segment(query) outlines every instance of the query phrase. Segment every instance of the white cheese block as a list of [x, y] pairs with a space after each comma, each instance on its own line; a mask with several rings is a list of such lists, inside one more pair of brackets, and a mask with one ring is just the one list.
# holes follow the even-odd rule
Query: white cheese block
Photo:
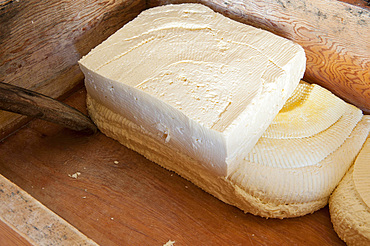
[[[80, 60], [80, 66], [85, 76], [85, 82], [88, 94], [93, 101], [119, 115], [141, 129], [141, 134], [151, 134], [154, 141], [188, 157], [195, 161], [211, 174], [220, 177], [226, 177], [235, 170], [253, 147], [294, 90], [303, 74], [305, 67], [305, 55], [303, 49], [297, 44], [268, 32], [229, 19], [200, 4], [182, 4], [157, 7], [143, 12]], [[117, 123], [110, 119], [106, 119], [99, 127], [104, 128]], [[89, 111], [94, 116], [97, 112]], [[192, 163], [189, 168], [196, 168]]]
[[[341, 181], [331, 196], [329, 202], [330, 216], [335, 230], [341, 239], [345, 241], [349, 245], [370, 245], [370, 137], [368, 137], [354, 164]], [[365, 116], [369, 122], [370, 125], [370, 116]]]
[[145, 11], [80, 60], [88, 94], [87, 103], [89, 114], [102, 132], [160, 165], [181, 175], [216, 197], [245, 211], [265, 217], [285, 218], [299, 216], [313, 212], [327, 204], [330, 194], [353, 162], [369, 132], [370, 124], [359, 109], [346, 103], [319, 86], [302, 82], [297, 86], [305, 68], [305, 56], [301, 47], [287, 40], [269, 33], [231, 20], [199, 4], [183, 4], [158, 7]]
[[[247, 192], [261, 201], [259, 214], [269, 217], [269, 211], [273, 206], [281, 212], [273, 217], [288, 217], [302, 215], [316, 211], [327, 204], [330, 195], [353, 162], [361, 148], [370, 130], [370, 123], [367, 118], [363, 116], [361, 110], [344, 102], [325, 89], [317, 85], [312, 85], [302, 82], [297, 88], [295, 92], [267, 130], [247, 156], [244, 163], [237, 168], [235, 172], [228, 177], [230, 181], [243, 188]], [[263, 211], [264, 204], [271, 205], [267, 210]], [[336, 112], [330, 112], [331, 107]], [[304, 124], [305, 130], [300, 126]]]

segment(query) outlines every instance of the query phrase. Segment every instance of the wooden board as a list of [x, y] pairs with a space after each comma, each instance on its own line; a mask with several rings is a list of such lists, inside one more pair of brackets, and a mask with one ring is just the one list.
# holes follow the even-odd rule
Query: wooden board
[[[162, 168], [100, 133], [92, 136], [86, 136], [40, 120], [34, 120], [8, 138], [0, 142], [0, 173], [15, 183], [98, 244], [105, 245], [162, 245], [172, 239], [176, 245], [344, 245], [332, 228], [327, 207], [310, 215], [292, 219], [266, 219], [247, 214], [218, 200], [177, 175]], [[80, 109], [85, 110], [85, 91], [81, 90], [68, 99], [67, 103]]]
[[31, 244], [23, 237], [10, 227], [4, 222], [0, 219], [0, 245], [13, 246], [31, 246]]
[[31, 196], [12, 182], [1, 175], [0, 176], [0, 207], [0, 236], [0, 245], [8, 245], [13, 243], [27, 245], [68, 245], [91, 246], [98, 245], [75, 228]]

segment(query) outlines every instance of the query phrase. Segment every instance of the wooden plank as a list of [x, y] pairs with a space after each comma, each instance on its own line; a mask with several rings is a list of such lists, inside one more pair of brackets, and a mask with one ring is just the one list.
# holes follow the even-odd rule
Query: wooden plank
[[[36, 245], [89, 245], [93, 246], [97, 244], [82, 234], [75, 228], [47, 208], [13, 183], [4, 177], [0, 175], [0, 220], [2, 225], [11, 226], [13, 230], [11, 231], [2, 226], [1, 229], [5, 228], [8, 233], [7, 237], [3, 239], [0, 239], [0, 241], [9, 242], [18, 241], [27, 245], [31, 244]], [[8, 244], [0, 244], [4, 246]]]
[[[77, 64], [78, 60], [89, 51], [138, 14], [145, 6], [145, 0], [120, 0], [116, 1], [110, 0], [80, 1], [36, 0], [28, 1], [0, 1], [0, 81], [35, 91], [56, 98], [60, 97], [69, 92], [82, 81], [83, 76]], [[16, 114], [0, 111], [0, 139], [14, 130], [14, 126], [19, 126], [25, 118]]]
[[25, 238], [20, 235], [14, 230], [4, 222], [0, 219], [0, 245], [13, 246], [31, 246], [31, 245]]
[[244, 0], [240, 1], [224, 0], [149, 0], [149, 6], [154, 6], [171, 3], [194, 2], [202, 3], [231, 18], [272, 32], [299, 43], [305, 49], [307, 58], [307, 67], [304, 79], [309, 82], [319, 84], [328, 89], [340, 97], [362, 109], [366, 113], [370, 114], [370, 8], [367, 1], [307, 0], [294, 1], [286, 0]]
[[[171, 240], [178, 245], [344, 245], [332, 228], [327, 207], [313, 214], [294, 219], [266, 219], [244, 213], [240, 210], [218, 200], [177, 175], [162, 168], [100, 133], [90, 136], [85, 136], [51, 123], [35, 120], [0, 143], [0, 173], [7, 177], [100, 245], [162, 245]], [[67, 100], [67, 103], [81, 110], [85, 110], [85, 91], [80, 91]]]

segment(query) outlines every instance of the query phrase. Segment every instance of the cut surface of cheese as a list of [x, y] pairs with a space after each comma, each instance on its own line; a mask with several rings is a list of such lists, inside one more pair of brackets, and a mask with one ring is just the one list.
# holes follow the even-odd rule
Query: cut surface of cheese
[[[339, 237], [349, 245], [370, 245], [370, 212], [369, 199], [368, 201], [370, 190], [369, 184], [370, 176], [370, 162], [369, 158], [370, 148], [370, 138], [369, 136], [350, 170], [346, 174], [330, 197], [329, 206], [330, 215], [333, 226]], [[370, 123], [370, 116], [365, 116], [368, 120]]]
[[[79, 64], [85, 75], [85, 82], [88, 94], [95, 101], [140, 127], [143, 131], [153, 133], [156, 139], [200, 163], [209, 172], [221, 177], [226, 177], [243, 159], [256, 143], [276, 115], [293, 92], [304, 72], [305, 66], [305, 55], [303, 49], [297, 44], [268, 32], [239, 23], [221, 15], [200, 4], [179, 4], [162, 6], [146, 10], [81, 59]], [[110, 124], [108, 118], [106, 124]]]

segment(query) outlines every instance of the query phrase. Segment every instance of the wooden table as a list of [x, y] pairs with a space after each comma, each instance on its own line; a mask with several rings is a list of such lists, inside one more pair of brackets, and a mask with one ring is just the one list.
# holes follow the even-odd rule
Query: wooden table
[[[175, 241], [174, 245], [344, 245], [333, 230], [327, 207], [313, 214], [299, 218], [282, 220], [262, 218], [247, 214], [234, 207], [224, 204], [177, 175], [162, 168], [100, 133], [92, 136], [86, 136], [40, 120], [34, 120], [23, 126], [29, 120], [14, 114], [0, 111], [0, 139], [17, 129], [12, 135], [0, 141], [0, 181], [12, 188], [9, 194], [0, 188], [0, 197], [26, 197], [25, 191], [34, 196], [15, 204], [0, 199], [0, 207], [19, 215], [5, 222], [0, 212], [0, 245], [29, 245], [30, 233], [41, 233], [40, 238], [52, 237], [61, 239], [57, 230], [40, 231], [37, 223], [43, 223], [47, 227], [53, 217], [56, 224], [78, 229], [81, 233], [72, 232], [81, 239], [85, 235], [101, 245], [162, 245], [170, 240]], [[168, 3], [183, 2], [200, 2], [236, 20], [262, 28], [291, 39], [304, 47], [308, 58], [305, 78], [310, 82], [321, 84], [343, 98], [370, 113], [369, 88], [370, 51], [368, 26], [370, 13], [369, 1], [361, 0], [296, 1], [282, 0], [237, 1], [227, 0], [144, 0], [45, 1], [31, 0], [25, 2], [6, 0], [0, 2], [0, 81], [28, 88], [53, 97], [62, 98], [82, 82], [83, 77], [76, 62], [92, 48], [146, 8]], [[66, 103], [85, 111], [85, 92], [82, 88], [67, 99]], [[46, 216], [38, 222], [29, 218], [34, 213], [23, 202], [41, 208]], [[28, 224], [29, 234], [18, 228]]]
[[[333, 230], [327, 207], [310, 215], [292, 219], [266, 219], [247, 214], [232, 206], [227, 205], [201, 190], [191, 183], [175, 174], [162, 168], [100, 133], [89, 137], [41, 120], [33, 120], [6, 139], [0, 142], [0, 173], [9, 179], [94, 241], [101, 245], [162, 245], [170, 240], [175, 241], [175, 246], [186, 245], [344, 245]], [[85, 112], [85, 90], [81, 89], [66, 100], [67, 103]], [[13, 231], [0, 223], [0, 238], [23, 240]], [[24, 218], [24, 223], [31, 222]]]

